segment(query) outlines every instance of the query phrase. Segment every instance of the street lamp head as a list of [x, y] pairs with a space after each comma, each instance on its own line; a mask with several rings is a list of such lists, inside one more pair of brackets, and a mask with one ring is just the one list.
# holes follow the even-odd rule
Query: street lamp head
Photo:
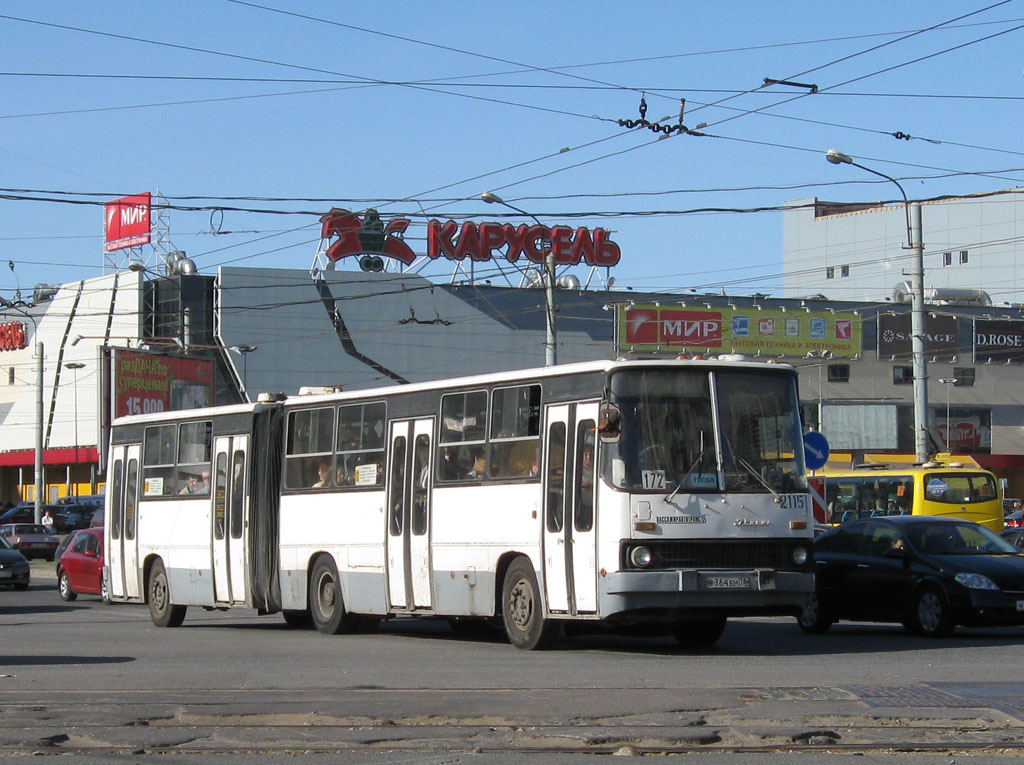
[[133, 261], [128, 264], [128, 269], [133, 272], [144, 272], [148, 271], [147, 265], [137, 261]]
[[952, 385], [957, 382], [957, 378], [951, 378], [945, 377], [939, 379], [939, 382], [946, 385]]
[[81, 369], [85, 367], [85, 363], [81, 362], [67, 362], [64, 364], [65, 368], [75, 370]]
[[853, 159], [849, 156], [833, 149], [831, 149], [826, 152], [825, 156], [828, 161], [833, 164], [853, 164]]
[[486, 203], [491, 204], [497, 203], [502, 205], [505, 201], [499, 196], [490, 191], [484, 192], [480, 195], [481, 200]]

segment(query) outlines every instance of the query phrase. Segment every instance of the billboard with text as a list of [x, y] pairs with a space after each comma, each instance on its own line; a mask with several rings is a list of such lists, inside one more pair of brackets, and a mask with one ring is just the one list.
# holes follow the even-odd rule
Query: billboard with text
[[830, 351], [834, 357], [850, 357], [861, 353], [861, 317], [855, 312], [820, 312], [761, 308], [668, 306], [652, 304], [621, 305], [617, 305], [617, 346], [620, 351], [680, 351], [798, 356], [803, 356], [812, 351]]
[[147, 192], [124, 197], [105, 203], [104, 239], [106, 252], [147, 244], [151, 241], [151, 194]]

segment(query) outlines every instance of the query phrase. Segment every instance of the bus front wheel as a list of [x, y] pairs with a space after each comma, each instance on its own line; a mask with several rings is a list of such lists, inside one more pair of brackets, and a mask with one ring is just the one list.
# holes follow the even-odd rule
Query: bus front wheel
[[316, 560], [311, 573], [309, 599], [311, 616], [316, 629], [323, 634], [332, 635], [353, 632], [359, 624], [359, 618], [345, 609], [337, 569], [330, 556], [322, 556]]
[[543, 617], [543, 607], [535, 574], [529, 560], [524, 557], [519, 557], [512, 562], [507, 571], [504, 579], [502, 601], [502, 613], [505, 630], [510, 643], [517, 648], [525, 650], [542, 650], [551, 646], [557, 637], [560, 629], [560, 623]]
[[172, 604], [167, 576], [162, 562], [158, 560], [152, 566], [147, 584], [148, 602], [152, 622], [159, 627], [178, 627], [183, 623], [187, 610], [186, 606]]

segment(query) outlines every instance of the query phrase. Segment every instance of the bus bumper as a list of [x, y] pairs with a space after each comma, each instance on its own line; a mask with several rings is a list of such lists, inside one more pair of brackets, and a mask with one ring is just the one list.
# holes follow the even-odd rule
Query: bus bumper
[[726, 571], [677, 570], [671, 571], [630, 571], [610, 573], [599, 579], [602, 613], [608, 615], [625, 612], [656, 610], [674, 613], [710, 611], [732, 615], [791, 615], [799, 612], [807, 593], [814, 591], [814, 574], [810, 572], [777, 571], [773, 569]]

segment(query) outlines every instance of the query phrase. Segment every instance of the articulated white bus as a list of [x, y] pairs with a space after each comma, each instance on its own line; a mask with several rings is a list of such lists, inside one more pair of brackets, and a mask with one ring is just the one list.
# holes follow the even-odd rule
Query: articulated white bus
[[446, 616], [455, 626], [485, 620], [503, 626], [511, 643], [526, 650], [549, 646], [567, 621], [604, 627], [669, 629], [683, 645], [710, 645], [718, 639], [729, 616], [796, 614], [814, 583], [810, 553], [813, 523], [804, 470], [796, 375], [788, 365], [720, 360], [592, 362], [350, 392], [268, 397], [259, 403], [120, 418], [113, 423], [108, 473], [105, 574], [112, 600], [147, 603], [155, 625], [179, 626], [189, 606], [282, 612], [288, 625], [314, 624], [323, 634], [349, 632], [400, 616]]

